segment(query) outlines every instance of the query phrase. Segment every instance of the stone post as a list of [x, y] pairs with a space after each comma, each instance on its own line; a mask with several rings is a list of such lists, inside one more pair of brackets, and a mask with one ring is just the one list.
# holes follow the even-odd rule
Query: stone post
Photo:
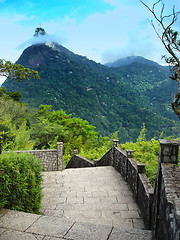
[[109, 160], [109, 166], [114, 166], [114, 158], [115, 154], [114, 156], [115, 152], [115, 148], [118, 147], [119, 140], [117, 139], [113, 139], [112, 150], [111, 158]]
[[118, 144], [119, 140], [117, 139], [113, 139], [113, 147], [118, 147]]
[[128, 150], [127, 148], [126, 152], [127, 158], [133, 158], [133, 150]]
[[57, 145], [57, 170], [58, 170], [62, 171], [63, 167], [63, 142], [58, 142]]
[[159, 141], [160, 145], [159, 152], [159, 163], [167, 163], [178, 164], [178, 156], [180, 141], [176, 140], [168, 140], [160, 139]]
[[145, 169], [146, 165], [145, 163], [137, 163], [137, 169], [138, 173], [145, 173]]
[[74, 149], [76, 150], [73, 150], [73, 155], [79, 154], [78, 153], [78, 149]]
[[98, 159], [94, 159], [93, 162], [94, 162], [94, 166], [96, 166], [96, 165], [99, 160]]

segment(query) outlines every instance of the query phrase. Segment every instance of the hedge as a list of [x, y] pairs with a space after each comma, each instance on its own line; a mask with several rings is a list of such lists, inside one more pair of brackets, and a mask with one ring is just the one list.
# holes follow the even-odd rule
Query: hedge
[[0, 156], [0, 208], [4, 208], [26, 212], [39, 214], [41, 207], [41, 201], [43, 196], [42, 193], [42, 174], [40, 162], [33, 156], [27, 153], [21, 153], [17, 154], [17, 153], [10, 152], [8, 153], [2, 153]]

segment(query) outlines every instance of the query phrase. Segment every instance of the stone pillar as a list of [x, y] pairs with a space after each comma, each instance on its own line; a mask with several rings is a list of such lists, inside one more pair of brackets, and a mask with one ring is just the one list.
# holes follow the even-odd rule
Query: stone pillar
[[145, 169], [146, 165], [145, 163], [137, 163], [137, 169], [138, 173], [145, 173]]
[[78, 149], [74, 149], [76, 150], [73, 150], [73, 155], [79, 154], [78, 153]]
[[127, 148], [126, 152], [127, 158], [133, 158], [133, 150], [128, 150]]
[[113, 139], [113, 147], [118, 147], [118, 144], [119, 140], [117, 139]]
[[58, 170], [62, 171], [63, 167], [63, 142], [58, 142], [57, 145], [57, 170]]
[[96, 166], [96, 165], [99, 160], [98, 159], [94, 159], [93, 162], [94, 162], [94, 166]]
[[159, 152], [159, 163], [167, 163], [178, 164], [178, 156], [180, 141], [176, 140], [168, 140], [160, 139], [159, 141], [160, 145]]
[[109, 166], [114, 166], [114, 163], [115, 155], [114, 155], [116, 150], [114, 149], [117, 147], [118, 147], [119, 140], [117, 139], [113, 139], [112, 149], [110, 150], [112, 150], [111, 155], [109, 159]]

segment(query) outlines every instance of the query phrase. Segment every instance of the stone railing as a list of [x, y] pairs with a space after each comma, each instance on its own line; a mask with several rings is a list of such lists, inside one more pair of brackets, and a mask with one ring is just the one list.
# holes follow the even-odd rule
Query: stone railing
[[57, 143], [57, 149], [38, 150], [33, 150], [17, 151], [13, 151], [17, 153], [24, 152], [29, 153], [37, 157], [37, 159], [40, 159], [41, 161], [42, 166], [44, 171], [58, 171], [63, 169], [63, 144], [64, 143], [61, 142]]

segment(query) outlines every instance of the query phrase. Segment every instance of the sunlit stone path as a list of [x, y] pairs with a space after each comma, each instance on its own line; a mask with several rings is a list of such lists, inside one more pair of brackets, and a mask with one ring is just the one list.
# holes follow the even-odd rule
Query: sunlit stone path
[[44, 194], [42, 205], [43, 204], [42, 215], [38, 215], [25, 213], [2, 209], [0, 212], [0, 240], [14, 240], [18, 239], [29, 240], [56, 240], [58, 239], [83, 240], [151, 240], [151, 232], [146, 230], [140, 214], [139, 209], [128, 186], [119, 173], [115, 171], [113, 167], [94, 167], [90, 168], [69, 169], [62, 171], [44, 172], [43, 194]]

